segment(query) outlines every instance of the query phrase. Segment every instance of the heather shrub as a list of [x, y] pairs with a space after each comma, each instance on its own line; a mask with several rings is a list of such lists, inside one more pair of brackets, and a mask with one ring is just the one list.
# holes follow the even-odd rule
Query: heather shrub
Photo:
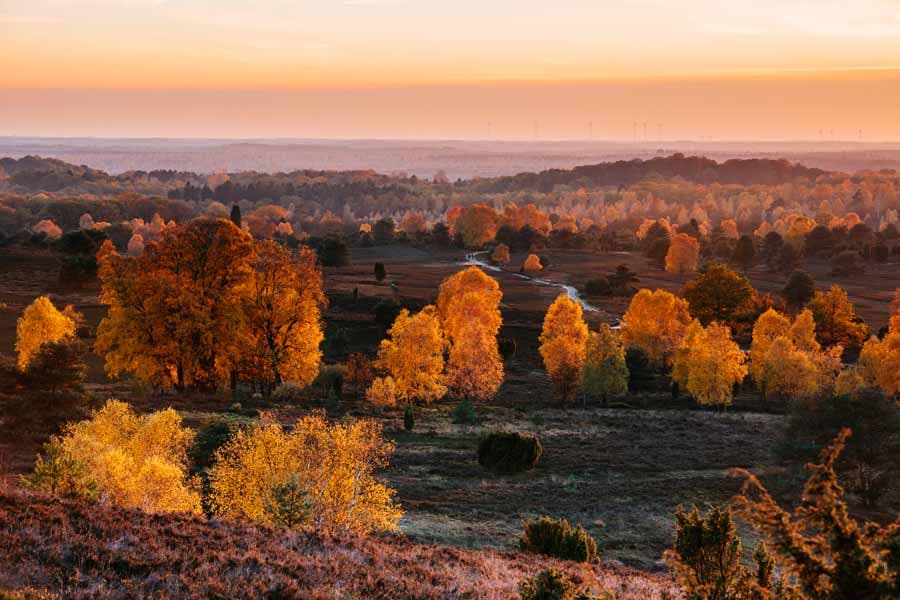
[[555, 519], [546, 516], [524, 522], [524, 532], [519, 544], [522, 551], [545, 555], [566, 560], [591, 563], [596, 561], [598, 557], [596, 541], [580, 526], [572, 527], [565, 518]]
[[478, 449], [478, 460], [480, 465], [489, 470], [503, 474], [513, 474], [534, 468], [538, 462], [542, 453], [542, 447], [536, 435], [513, 432], [492, 432], [481, 439]]

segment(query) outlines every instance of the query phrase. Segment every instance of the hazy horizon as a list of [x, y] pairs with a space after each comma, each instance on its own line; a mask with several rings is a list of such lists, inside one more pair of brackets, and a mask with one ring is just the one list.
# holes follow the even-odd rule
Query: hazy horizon
[[829, 1], [763, 0], [751, 6], [721, 5], [711, 0], [618, 3], [563, 0], [550, 5], [533, 0], [447, 3], [402, 0], [288, 1], [280, 0], [8, 0], [0, 3], [0, 30], [6, 50], [0, 57], [0, 135], [37, 136], [368, 139], [603, 140], [900, 140], [900, 16], [896, 0]]

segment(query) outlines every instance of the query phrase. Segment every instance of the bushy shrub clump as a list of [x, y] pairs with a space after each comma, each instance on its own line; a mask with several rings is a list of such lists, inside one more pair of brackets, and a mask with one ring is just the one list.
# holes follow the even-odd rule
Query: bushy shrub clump
[[272, 401], [277, 403], [296, 404], [304, 402], [309, 398], [305, 388], [292, 383], [286, 382], [278, 386], [272, 394]]
[[473, 404], [469, 399], [463, 399], [452, 411], [452, 419], [454, 424], [472, 425], [478, 423], [478, 417]]
[[534, 468], [538, 462], [542, 453], [542, 447], [536, 435], [513, 432], [492, 432], [480, 440], [478, 451], [478, 460], [480, 465], [492, 471], [503, 474], [513, 474]]
[[545, 555], [562, 559], [588, 563], [596, 561], [598, 557], [596, 541], [580, 526], [572, 527], [565, 518], [555, 519], [546, 516], [524, 522], [524, 532], [519, 545], [522, 551]]
[[612, 600], [612, 596], [605, 592], [599, 596], [595, 596], [585, 589], [580, 590], [568, 575], [555, 569], [551, 568], [521, 582], [519, 586], [519, 593], [522, 600]]

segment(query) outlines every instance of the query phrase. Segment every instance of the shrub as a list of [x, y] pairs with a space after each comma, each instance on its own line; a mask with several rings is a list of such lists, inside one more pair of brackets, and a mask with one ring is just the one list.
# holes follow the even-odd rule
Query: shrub
[[303, 403], [309, 398], [305, 387], [289, 382], [285, 382], [278, 386], [272, 394], [272, 400], [277, 403], [296, 404]]
[[584, 294], [591, 296], [610, 295], [611, 291], [608, 279], [602, 276], [590, 279], [585, 283], [584, 290]]
[[534, 468], [538, 462], [542, 453], [542, 447], [539, 440], [535, 435], [512, 432], [492, 432], [480, 440], [478, 451], [478, 460], [480, 465], [489, 470], [503, 474], [513, 474]]
[[601, 597], [594, 596], [586, 590], [579, 590], [570, 577], [561, 571], [552, 568], [541, 572], [535, 576], [525, 579], [519, 584], [519, 593], [522, 600], [591, 600], [612, 599], [609, 594], [603, 593]]
[[862, 390], [856, 393], [844, 395], [824, 394], [816, 398], [796, 401], [791, 405], [788, 426], [780, 449], [783, 455], [804, 463], [814, 458], [845, 427], [852, 428], [854, 435], [847, 443], [837, 464], [842, 483], [852, 493], [858, 494], [866, 504], [876, 504], [887, 483], [896, 478], [900, 461], [900, 414], [893, 399], [876, 390]]
[[412, 405], [407, 405], [404, 411], [404, 427], [407, 432], [411, 432], [414, 427], [414, 415]]
[[376, 262], [374, 266], [374, 275], [377, 281], [381, 282], [385, 279], [386, 275], [386, 270], [382, 262]]
[[529, 520], [524, 523], [524, 533], [519, 545], [522, 551], [545, 555], [566, 560], [591, 563], [597, 561], [598, 555], [596, 541], [580, 526], [572, 527], [565, 518], [555, 519], [546, 516], [533, 520]]
[[269, 496], [264, 503], [264, 511], [268, 519], [275, 525], [291, 528], [295, 528], [309, 520], [312, 510], [312, 503], [309, 498], [309, 492], [301, 484], [297, 473], [292, 473], [284, 483], [273, 485]]
[[387, 329], [394, 323], [401, 310], [401, 306], [394, 300], [389, 297], [378, 302], [373, 309], [375, 320], [382, 328]]
[[684, 511], [680, 505], [675, 516], [676, 532], [674, 550], [665, 553], [665, 560], [673, 568], [676, 577], [689, 598], [702, 598], [712, 600], [736, 600], [770, 597], [766, 592], [771, 588], [773, 562], [764, 545], [759, 543], [754, 554], [756, 565], [755, 573], [742, 565], [743, 549], [729, 508], [713, 507], [703, 516], [695, 506], [691, 511]]
[[346, 372], [346, 368], [342, 365], [326, 365], [321, 368], [315, 383], [321, 391], [322, 399], [340, 398], [342, 394], [344, 379]]
[[453, 410], [451, 414], [453, 423], [457, 424], [470, 425], [478, 423], [478, 417], [472, 402], [466, 398], [461, 401]]
[[498, 350], [504, 361], [508, 360], [517, 354], [517, 345], [514, 339], [502, 337], [498, 339]]
[[97, 494], [97, 484], [86, 476], [85, 464], [66, 453], [59, 438], [53, 437], [44, 446], [44, 454], [37, 457], [34, 471], [26, 477], [22, 478], [24, 484], [30, 488], [43, 491], [66, 498], [83, 498], [94, 499]]
[[371, 381], [372, 383], [366, 391], [366, 400], [377, 406], [396, 406], [397, 402], [397, 387], [394, 382], [394, 378], [389, 375], [386, 377], [377, 377]]

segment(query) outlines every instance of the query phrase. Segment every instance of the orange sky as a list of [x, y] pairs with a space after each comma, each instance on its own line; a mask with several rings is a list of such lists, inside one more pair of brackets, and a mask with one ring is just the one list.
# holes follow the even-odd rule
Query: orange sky
[[594, 122], [595, 138], [631, 139], [635, 122], [666, 138], [817, 139], [821, 128], [827, 137], [850, 139], [900, 139], [900, 0], [756, 0], [751, 3], [704, 0], [604, 2], [597, 0], [441, 0], [0, 0], [0, 135], [400, 137], [532, 138], [536, 119], [541, 139], [586, 138], [588, 121]]

